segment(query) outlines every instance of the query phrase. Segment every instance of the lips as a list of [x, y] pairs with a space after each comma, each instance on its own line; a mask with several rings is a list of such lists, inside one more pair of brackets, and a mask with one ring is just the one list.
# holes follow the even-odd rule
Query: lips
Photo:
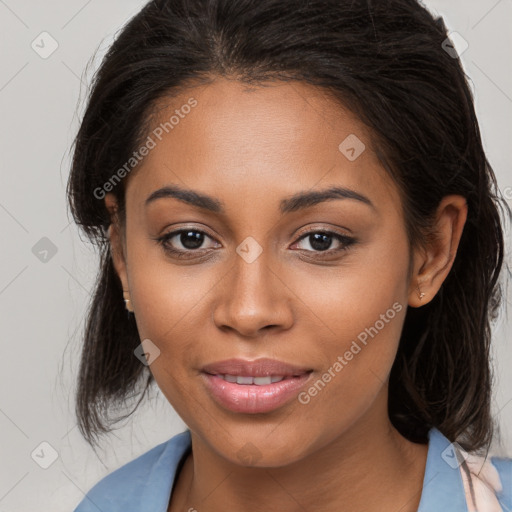
[[213, 363], [205, 366], [201, 373], [205, 386], [213, 399], [222, 407], [238, 413], [261, 413], [270, 412], [284, 405], [292, 400], [309, 381], [312, 370], [275, 360], [262, 358], [254, 361], [234, 359]]
[[209, 364], [203, 367], [202, 371], [211, 375], [226, 375], [248, 377], [270, 377], [274, 376], [285, 377], [297, 377], [313, 371], [310, 368], [297, 366], [273, 359], [261, 358], [256, 360], [251, 361], [240, 359], [230, 359]]

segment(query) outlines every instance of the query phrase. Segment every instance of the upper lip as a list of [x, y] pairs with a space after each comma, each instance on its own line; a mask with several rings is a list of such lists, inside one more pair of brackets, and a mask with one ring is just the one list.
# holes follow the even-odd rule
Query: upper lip
[[220, 361], [208, 364], [202, 368], [202, 371], [214, 375], [219, 374], [226, 375], [259, 377], [270, 376], [297, 376], [312, 372], [310, 368], [293, 365], [285, 362], [267, 358], [262, 358], [250, 361], [251, 360], [237, 359], [232, 359]]

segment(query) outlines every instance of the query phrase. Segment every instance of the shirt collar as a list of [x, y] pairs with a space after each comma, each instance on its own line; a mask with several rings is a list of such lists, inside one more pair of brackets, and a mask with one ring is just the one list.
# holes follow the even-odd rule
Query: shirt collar
[[145, 475], [147, 483], [143, 488], [140, 503], [143, 504], [151, 503], [153, 511], [167, 511], [170, 497], [176, 480], [176, 473], [182, 460], [191, 448], [191, 439], [190, 430], [187, 430], [175, 436], [166, 442], [165, 448], [161, 455], [151, 469], [149, 474]]
[[441, 510], [448, 510], [452, 512], [467, 512], [468, 509], [460, 470], [452, 444], [441, 432], [434, 428], [429, 431], [429, 445], [422, 492], [418, 512], [437, 512]]

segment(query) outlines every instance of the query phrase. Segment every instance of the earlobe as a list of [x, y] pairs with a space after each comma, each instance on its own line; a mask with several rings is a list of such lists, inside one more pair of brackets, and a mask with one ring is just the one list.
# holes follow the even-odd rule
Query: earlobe
[[443, 198], [437, 210], [435, 224], [433, 228], [434, 235], [423, 250], [415, 255], [415, 268], [410, 282], [409, 299], [409, 305], [413, 307], [419, 307], [431, 301], [438, 292], [453, 266], [467, 217], [468, 210], [467, 201], [463, 196], [451, 195]]
[[119, 227], [111, 222], [108, 231], [110, 242], [110, 251], [114, 267], [122, 285], [123, 291], [123, 298], [126, 310], [130, 313], [133, 313], [133, 308], [131, 302], [128, 282], [125, 257], [122, 245], [122, 241], [119, 232]]

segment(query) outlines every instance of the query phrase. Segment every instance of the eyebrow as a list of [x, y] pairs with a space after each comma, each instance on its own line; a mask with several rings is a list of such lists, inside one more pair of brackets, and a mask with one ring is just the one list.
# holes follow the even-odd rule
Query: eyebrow
[[[307, 191], [297, 193], [280, 201], [280, 211], [282, 214], [299, 211], [326, 201], [336, 199], [349, 199], [359, 201], [375, 209], [375, 207], [369, 198], [355, 191], [342, 187], [336, 186], [318, 191]], [[207, 195], [190, 189], [186, 189], [175, 185], [169, 185], [154, 191], [145, 201], [146, 206], [159, 199], [166, 198], [173, 198], [196, 207], [201, 208], [216, 213], [225, 213], [224, 203], [216, 198]]]

